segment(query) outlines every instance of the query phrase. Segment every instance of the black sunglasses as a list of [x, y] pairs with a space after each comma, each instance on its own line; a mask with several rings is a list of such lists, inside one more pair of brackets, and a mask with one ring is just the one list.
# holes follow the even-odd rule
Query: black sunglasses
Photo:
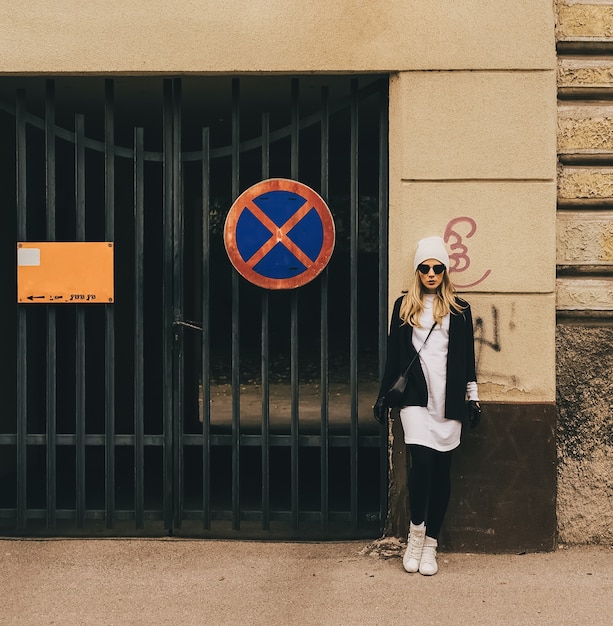
[[443, 273], [445, 269], [445, 264], [439, 264], [432, 266], [423, 263], [418, 265], [419, 272], [425, 275], [432, 269], [436, 275]]

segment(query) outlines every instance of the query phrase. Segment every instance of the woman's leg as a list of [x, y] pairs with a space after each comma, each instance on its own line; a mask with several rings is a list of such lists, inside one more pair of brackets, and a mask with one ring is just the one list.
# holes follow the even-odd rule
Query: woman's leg
[[410, 517], [413, 524], [418, 525], [426, 521], [427, 536], [437, 539], [447, 510], [450, 496], [450, 473], [452, 452], [440, 452], [424, 446], [409, 444], [407, 448], [407, 457], [410, 461], [408, 480]]
[[433, 458], [430, 488], [426, 517], [427, 535], [437, 540], [438, 538], [449, 503], [451, 487], [450, 474], [452, 456], [452, 452], [443, 452], [433, 451]]
[[410, 519], [407, 548], [403, 557], [403, 568], [410, 573], [415, 573], [419, 570], [425, 538], [426, 529], [424, 524], [428, 493], [427, 486], [428, 478], [427, 455], [421, 453], [420, 446], [406, 445], [409, 489], [408, 490], [409, 499]]
[[[424, 540], [421, 544], [421, 554], [417, 568], [420, 574], [428, 576], [435, 575], [438, 570], [436, 555], [439, 534], [448, 505], [450, 494], [450, 482], [451, 452], [439, 452], [426, 447], [411, 444], [408, 447], [411, 460], [411, 466], [409, 472], [409, 501], [412, 524], [420, 520], [425, 521], [425, 527], [422, 531]], [[416, 572], [416, 557], [409, 564], [406, 553], [403, 561], [406, 571]]]
[[416, 525], [422, 524], [426, 518], [431, 471], [431, 454], [432, 450], [423, 446], [410, 444], [406, 446], [407, 450], [408, 480], [408, 498], [410, 517], [411, 522]]

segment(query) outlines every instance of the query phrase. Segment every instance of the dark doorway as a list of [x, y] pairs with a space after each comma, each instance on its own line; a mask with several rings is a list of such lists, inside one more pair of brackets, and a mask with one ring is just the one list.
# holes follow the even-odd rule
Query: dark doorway
[[[5, 294], [15, 294], [17, 241], [114, 241], [115, 251], [115, 303], [111, 305], [19, 305], [9, 296], [1, 314], [6, 328], [15, 328], [3, 354], [1, 384], [6, 403], [0, 419], [1, 472], [7, 487], [0, 496], [0, 523], [5, 532], [24, 534], [164, 534], [306, 538], [377, 536], [385, 514], [387, 436], [372, 419], [370, 409], [376, 392], [387, 320], [387, 77], [371, 76], [247, 77], [127, 78], [6, 78], [0, 80], [0, 161], [7, 208], [0, 249], [5, 256], [0, 279]], [[328, 202], [336, 224], [336, 245], [328, 268], [312, 282], [295, 290], [269, 292], [247, 282], [234, 271], [223, 248], [223, 221], [234, 199], [249, 186], [268, 177], [297, 179], [313, 188]]]

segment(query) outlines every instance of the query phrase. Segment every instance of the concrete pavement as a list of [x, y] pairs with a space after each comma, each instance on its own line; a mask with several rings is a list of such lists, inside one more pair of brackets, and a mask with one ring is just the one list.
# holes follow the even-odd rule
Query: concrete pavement
[[439, 553], [440, 574], [430, 578], [404, 572], [398, 554], [385, 559], [379, 543], [369, 547], [366, 542], [319, 543], [277, 543], [160, 539], [65, 539], [42, 540], [0, 539], [0, 624], [302, 624], [346, 625], [361, 624], [507, 624], [596, 625], [613, 624], [613, 547], [565, 547], [550, 553], [507, 555]]

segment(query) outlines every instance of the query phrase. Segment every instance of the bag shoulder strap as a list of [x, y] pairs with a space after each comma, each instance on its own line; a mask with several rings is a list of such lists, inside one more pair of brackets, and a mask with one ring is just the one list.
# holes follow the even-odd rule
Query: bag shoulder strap
[[434, 329], [436, 325], [436, 321], [435, 321], [429, 331], [422, 345], [416, 353], [409, 364], [405, 370], [404, 375], [404, 376], [408, 375], [408, 373], [415, 360], [416, 360], [431, 334]]

